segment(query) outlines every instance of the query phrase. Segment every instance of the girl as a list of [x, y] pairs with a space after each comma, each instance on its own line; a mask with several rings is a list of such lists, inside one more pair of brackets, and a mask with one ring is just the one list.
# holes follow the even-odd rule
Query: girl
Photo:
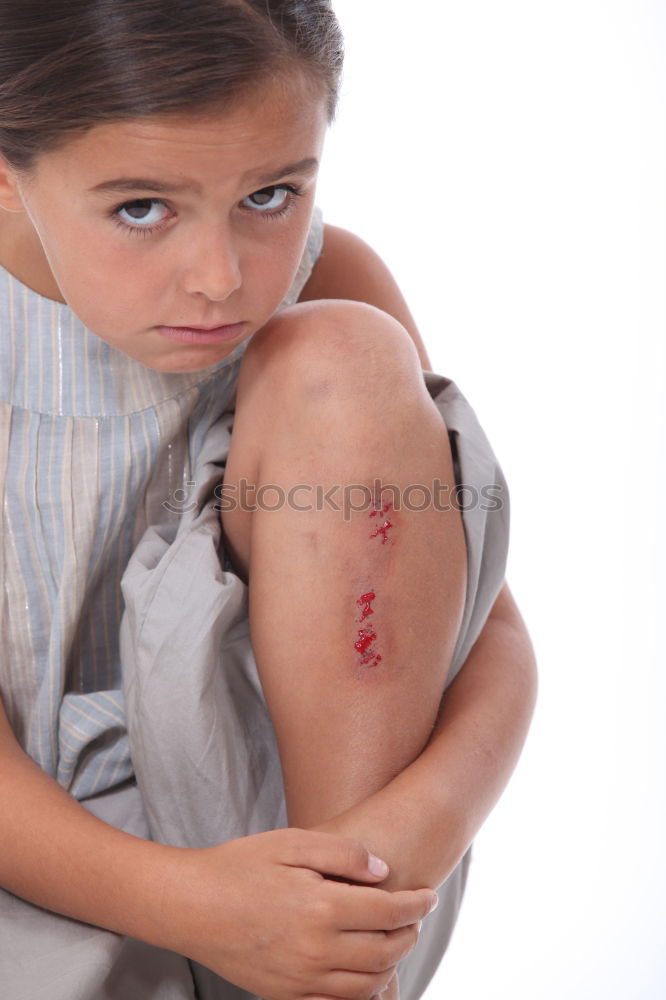
[[323, 225], [313, 197], [325, 133], [335, 111], [343, 47], [327, 0], [24, 0], [0, 5], [0, 284], [3, 645], [0, 727], [0, 980], [6, 1000], [96, 998], [375, 997], [420, 997], [441, 958], [461, 903], [472, 838], [508, 780], [526, 734], [534, 698], [534, 660], [522, 621], [503, 580], [509, 520], [506, 484], [485, 436], [454, 382], [433, 374], [407, 307], [381, 261], [352, 235]]

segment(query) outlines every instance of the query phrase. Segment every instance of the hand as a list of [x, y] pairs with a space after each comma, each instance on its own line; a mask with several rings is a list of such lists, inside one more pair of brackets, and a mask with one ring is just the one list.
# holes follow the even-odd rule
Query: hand
[[[241, 988], [267, 1000], [303, 1000], [314, 995], [354, 1000], [370, 1000], [388, 987], [399, 961], [412, 950], [418, 939], [420, 921], [430, 912], [436, 895], [430, 888], [389, 893], [375, 886], [382, 879], [368, 870], [369, 853], [360, 842], [330, 834], [289, 828], [232, 840], [213, 848], [180, 851], [176, 872], [171, 874], [159, 907], [164, 945], [204, 965]], [[344, 882], [324, 878], [325, 874], [344, 878]]]

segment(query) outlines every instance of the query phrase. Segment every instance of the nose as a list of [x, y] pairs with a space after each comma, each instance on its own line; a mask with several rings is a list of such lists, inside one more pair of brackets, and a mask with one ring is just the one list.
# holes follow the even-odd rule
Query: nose
[[232, 234], [220, 227], [214, 231], [210, 229], [204, 234], [198, 236], [196, 245], [191, 244], [184, 250], [186, 261], [183, 276], [183, 286], [190, 295], [201, 295], [212, 301], [223, 301], [240, 288], [242, 281], [238, 248], [235, 246]]

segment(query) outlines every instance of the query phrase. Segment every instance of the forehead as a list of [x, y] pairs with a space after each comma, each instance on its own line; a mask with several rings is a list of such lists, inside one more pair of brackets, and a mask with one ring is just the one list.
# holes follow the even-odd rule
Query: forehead
[[325, 93], [304, 79], [276, 79], [248, 93], [227, 108], [211, 106], [195, 111], [184, 111], [100, 124], [48, 154], [58, 160], [57, 168], [87, 174], [95, 174], [120, 164], [132, 164], [133, 174], [143, 164], [152, 168], [178, 168], [186, 172], [188, 167], [226, 164], [230, 169], [274, 164], [278, 160], [289, 162], [320, 154], [327, 126], [327, 101]]

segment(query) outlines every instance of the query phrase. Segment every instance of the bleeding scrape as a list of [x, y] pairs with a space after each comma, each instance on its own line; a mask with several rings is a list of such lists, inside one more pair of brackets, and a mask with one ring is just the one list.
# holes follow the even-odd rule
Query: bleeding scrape
[[360, 597], [356, 602], [358, 606], [364, 608], [360, 619], [358, 619], [359, 623], [362, 623], [368, 615], [375, 613], [371, 606], [371, 602], [375, 599], [375, 592], [368, 592]]
[[377, 639], [377, 635], [372, 628], [365, 628], [358, 631], [358, 638], [354, 644], [355, 648], [361, 655], [361, 665], [368, 665], [374, 666], [383, 659], [372, 647], [372, 643]]
[[[377, 632], [372, 627], [366, 627], [357, 631], [357, 638], [353, 645], [361, 657], [360, 664], [375, 666], [381, 661], [382, 657], [374, 649], [373, 644], [377, 638]], [[375, 612], [371, 605], [376, 598], [375, 591], [369, 591], [356, 600], [356, 605], [362, 609], [361, 617], [357, 620], [359, 624]]]
[[[373, 645], [377, 639], [377, 632], [371, 626], [357, 630], [357, 637], [354, 643], [354, 647], [361, 657], [359, 664], [375, 666], [382, 660], [382, 656], [377, 652]], [[385, 517], [391, 509], [391, 504], [385, 504], [380, 508], [374, 510], [370, 513], [369, 518], [383, 517], [385, 522], [368, 537], [372, 539], [382, 536], [382, 545], [389, 541], [388, 533], [393, 527], [393, 523]], [[372, 589], [360, 596], [356, 601], [357, 606], [362, 609], [361, 617], [357, 619], [358, 624], [362, 624], [370, 615], [374, 614], [372, 603], [376, 598], [376, 594]]]
[[[372, 539], [381, 535], [382, 539], [382, 545], [389, 541], [388, 536], [388, 532], [393, 526], [392, 522], [385, 518], [383, 525], [373, 532], [369, 537]], [[373, 518], [386, 515], [391, 509], [391, 504], [385, 504], [382, 509], [372, 511], [369, 516]]]

